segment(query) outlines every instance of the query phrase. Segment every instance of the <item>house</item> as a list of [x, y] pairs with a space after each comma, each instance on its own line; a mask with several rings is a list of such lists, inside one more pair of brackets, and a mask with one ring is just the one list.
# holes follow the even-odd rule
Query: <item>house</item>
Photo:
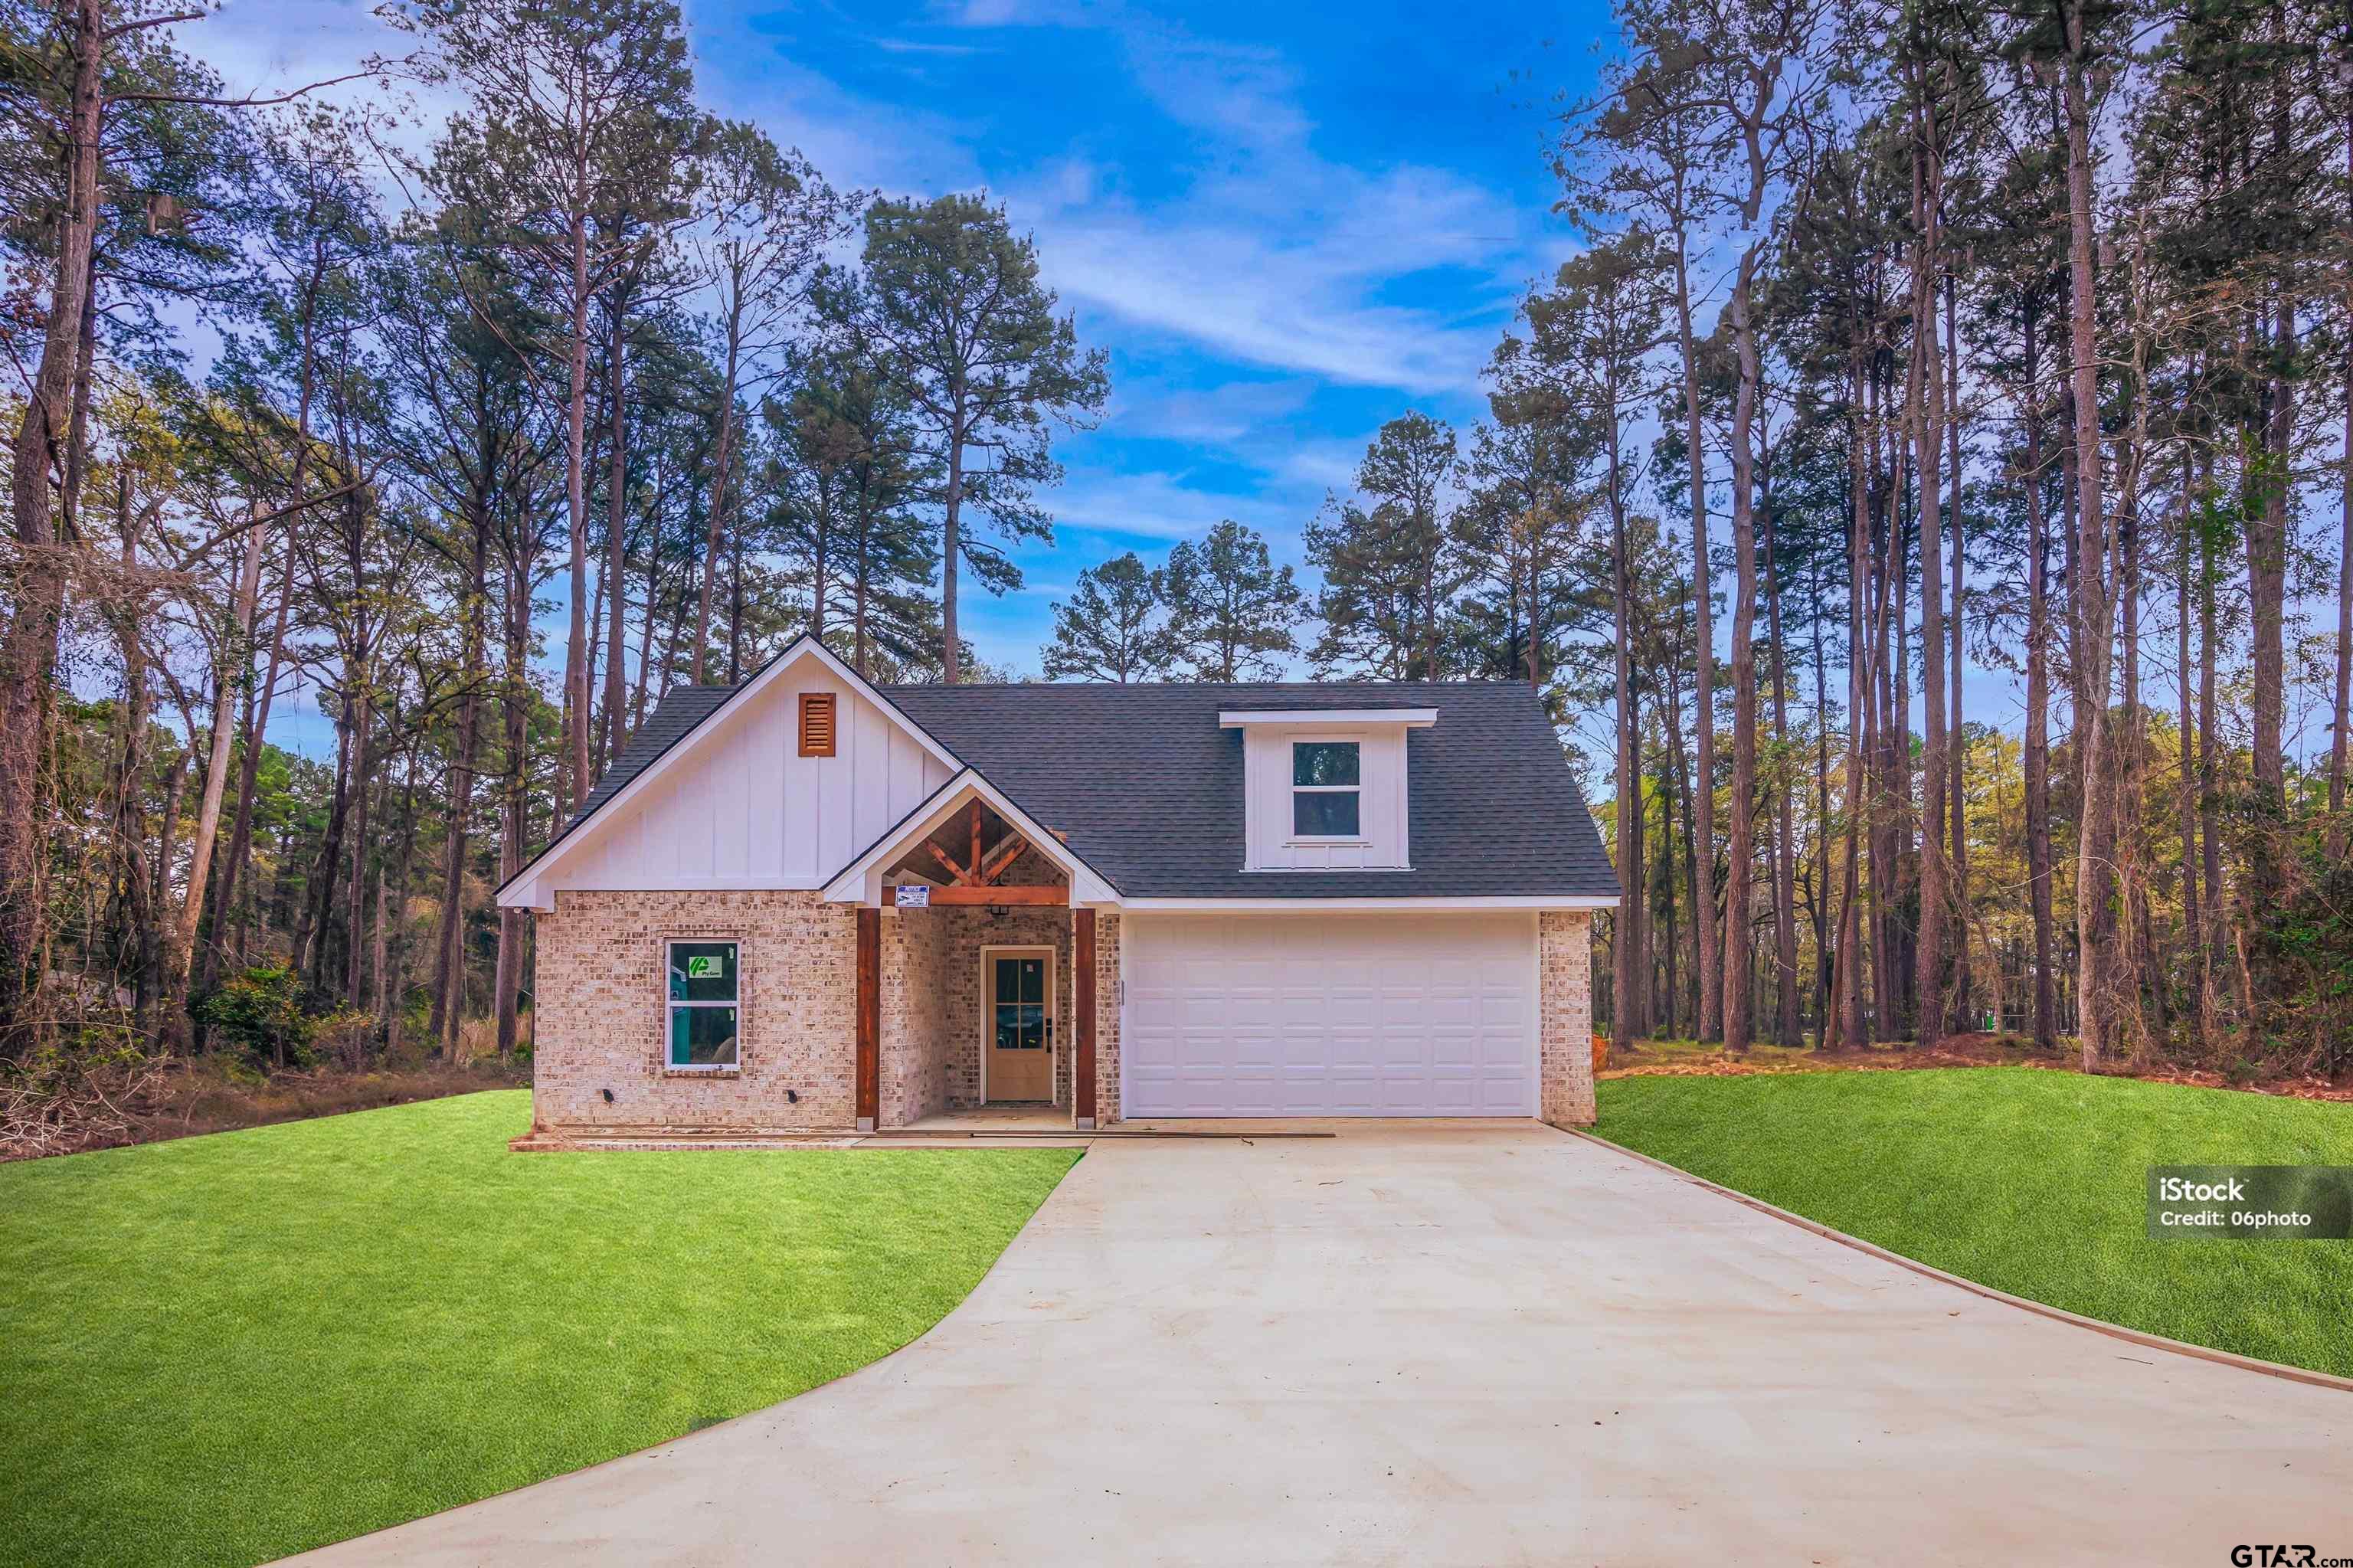
[[878, 687], [806, 636], [742, 684], [671, 691], [564, 831], [500, 890], [499, 904], [537, 916], [535, 1136], [629, 1138], [688, 1129], [744, 1136], [902, 1127], [943, 1113], [1003, 1104], [1057, 1107], [1081, 1129], [1132, 1118], [1473, 1116], [1591, 1122], [1589, 922], [1620, 897], [1614, 874], [1549, 723], [1525, 684], [1438, 683]]

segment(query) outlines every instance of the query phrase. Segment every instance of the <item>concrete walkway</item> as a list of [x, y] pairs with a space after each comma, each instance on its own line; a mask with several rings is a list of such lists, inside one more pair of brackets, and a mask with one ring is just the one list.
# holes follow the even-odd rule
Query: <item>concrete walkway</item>
[[965, 1303], [919, 1343], [833, 1385], [657, 1449], [312, 1554], [322, 1564], [980, 1563], [1022, 1562], [1529, 1563], [2227, 1563], [2236, 1542], [2314, 1542], [2320, 1556], [2353, 1555], [2353, 1395], [2129, 1344], [1977, 1297], [1819, 1237], [1592, 1144], [1526, 1124], [1484, 1128], [1343, 1124], [1336, 1139], [1099, 1142]]

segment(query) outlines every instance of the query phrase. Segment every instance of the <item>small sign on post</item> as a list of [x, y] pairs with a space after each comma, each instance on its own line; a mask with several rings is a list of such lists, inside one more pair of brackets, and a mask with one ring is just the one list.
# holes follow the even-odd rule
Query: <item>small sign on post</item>
[[896, 885], [893, 889], [895, 906], [901, 908], [922, 908], [929, 906], [931, 888], [927, 884]]

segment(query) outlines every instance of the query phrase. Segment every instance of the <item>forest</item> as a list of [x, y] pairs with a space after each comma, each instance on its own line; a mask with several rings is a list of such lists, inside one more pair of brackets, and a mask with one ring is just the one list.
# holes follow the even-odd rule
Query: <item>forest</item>
[[[1531, 284], [1488, 363], [1472, 429], [1402, 408], [1293, 540], [1228, 521], [1149, 561], [1131, 552], [1079, 575], [1038, 658], [1046, 680], [1457, 679], [1531, 682], [1558, 725], [1628, 894], [1596, 941], [1596, 1025], [1613, 1036], [1846, 1048], [2007, 1033], [2099, 1071], [2178, 1062], [2245, 1077], [2353, 1071], [2348, 714], [2353, 696], [2353, 12], [2307, 1], [1831, 4], [1831, 0], [1619, 0], [1597, 83], [1536, 89], [1567, 262]], [[227, 1059], [245, 1074], [528, 1054], [532, 930], [492, 895], [568, 818], [670, 686], [737, 682], [805, 631], [878, 681], [1000, 681], [960, 630], [959, 599], [1019, 586], [1010, 545], [1052, 538], [1057, 440], [1104, 418], [1112, 368], [1051, 289], [1052, 259], [988, 192], [901, 195], [844, 187], [763, 130], [702, 107], [685, 21], [668, 0], [394, 0], [381, 51], [333, 83], [239, 96], [206, 63], [205, 16], [129, 0], [6, 0], [0, 148], [11, 508], [0, 652], [0, 1106], [36, 1152], [74, 1115], [107, 1115], [167, 1060]], [[270, 726], [298, 688], [332, 722], [331, 759], [279, 744]], [[422, 150], [403, 150], [389, 105], [414, 88], [456, 105]]]

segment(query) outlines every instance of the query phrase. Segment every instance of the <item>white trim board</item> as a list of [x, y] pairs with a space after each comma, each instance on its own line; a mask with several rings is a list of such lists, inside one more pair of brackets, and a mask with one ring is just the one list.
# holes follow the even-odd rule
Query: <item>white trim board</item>
[[1438, 722], [1438, 711], [1435, 707], [1400, 708], [1260, 709], [1219, 710], [1219, 721], [1221, 727], [1241, 727], [1257, 725], [1275, 725], [1297, 726], [1332, 726], [1402, 725], [1411, 727], [1429, 727]]

